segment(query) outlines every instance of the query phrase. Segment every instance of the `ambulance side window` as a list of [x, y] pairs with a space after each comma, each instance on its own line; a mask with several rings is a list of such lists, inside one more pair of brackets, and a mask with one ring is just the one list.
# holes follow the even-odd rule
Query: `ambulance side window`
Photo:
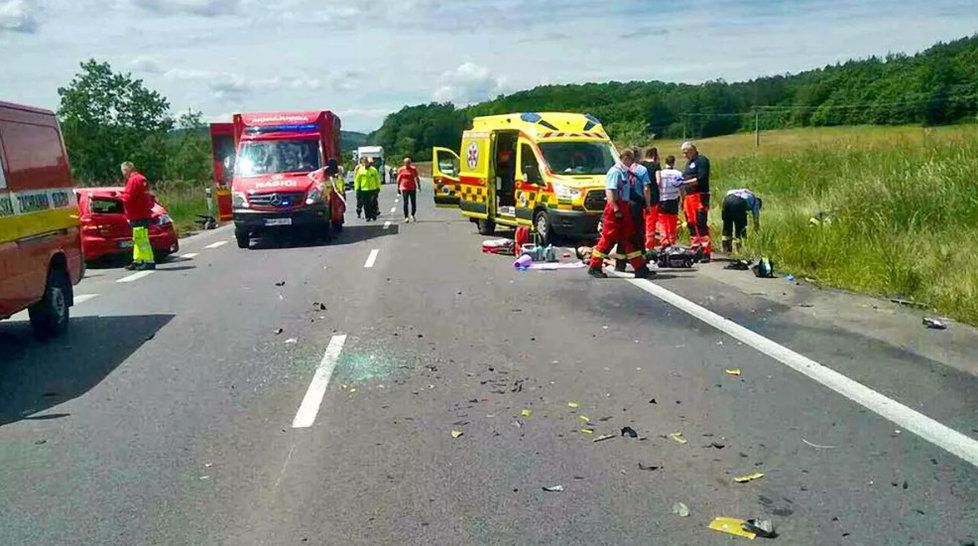
[[539, 185], [543, 183], [538, 163], [531, 146], [525, 143], [521, 145], [521, 169], [526, 178], [527, 182]]

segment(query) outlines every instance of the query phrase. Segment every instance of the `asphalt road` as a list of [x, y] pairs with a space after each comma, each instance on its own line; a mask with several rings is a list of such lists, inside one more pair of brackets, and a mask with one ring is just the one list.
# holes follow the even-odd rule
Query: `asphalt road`
[[[724, 544], [744, 540], [707, 529], [714, 516], [772, 519], [784, 544], [969, 544], [978, 538], [978, 429], [978, 380], [967, 368], [968, 355], [978, 362], [977, 337], [949, 338], [953, 332], [920, 332], [919, 318], [899, 309], [889, 313], [912, 332], [887, 343], [870, 320], [840, 328], [840, 311], [821, 308], [828, 295], [785, 303], [784, 280], [757, 280], [714, 264], [700, 270], [661, 271], [653, 284], [734, 322], [707, 324], [701, 311], [682, 309], [626, 279], [592, 280], [581, 270], [515, 272], [509, 258], [482, 254], [476, 229], [454, 211], [432, 209], [430, 192], [420, 194], [419, 223], [401, 224], [391, 188], [383, 188], [379, 223], [351, 220], [343, 234], [328, 246], [262, 241], [250, 251], [237, 249], [227, 228], [185, 239], [181, 255], [149, 275], [134, 278], [120, 269], [93, 269], [75, 291], [80, 297], [68, 337], [44, 345], [34, 342], [22, 317], [0, 325], [0, 544]], [[920, 356], [936, 346], [963, 356], [964, 366]], [[880, 397], [859, 400], [850, 379]], [[764, 336], [775, 348], [744, 336], [737, 325]], [[687, 518], [671, 513], [677, 501], [689, 506]], [[734, 477], [757, 472], [765, 476], [739, 484]], [[619, 435], [626, 425], [638, 432], [634, 439]]]

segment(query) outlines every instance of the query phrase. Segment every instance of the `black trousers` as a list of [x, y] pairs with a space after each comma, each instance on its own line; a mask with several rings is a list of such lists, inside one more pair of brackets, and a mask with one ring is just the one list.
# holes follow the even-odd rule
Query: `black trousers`
[[363, 210], [365, 201], [364, 196], [364, 192], [361, 190], [356, 190], [356, 211], [358, 218]]
[[366, 219], [375, 220], [379, 217], [379, 190], [363, 190], [364, 210]]
[[726, 242], [732, 239], [743, 240], [747, 235], [747, 230], [748, 210], [747, 201], [735, 195], [730, 195], [725, 197], [722, 208], [722, 220], [723, 226], [722, 231], [723, 241]]
[[415, 216], [417, 207], [417, 190], [402, 190], [401, 193], [403, 201], [404, 218], [409, 218], [409, 200], [410, 202], [410, 215], [411, 217]]

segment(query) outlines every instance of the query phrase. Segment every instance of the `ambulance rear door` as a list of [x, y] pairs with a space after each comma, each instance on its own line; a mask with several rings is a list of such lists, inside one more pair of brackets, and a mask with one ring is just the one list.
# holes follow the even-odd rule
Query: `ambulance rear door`
[[547, 185], [544, 176], [542, 164], [537, 155], [535, 145], [528, 139], [520, 137], [517, 143], [517, 166], [515, 184], [516, 218], [519, 225], [533, 226], [533, 216], [535, 207], [546, 192]]
[[489, 171], [491, 152], [491, 145], [490, 132], [467, 131], [463, 134], [462, 145], [461, 169], [459, 177], [459, 207], [465, 216], [478, 219], [491, 219]]
[[432, 168], [434, 203], [436, 207], [447, 208], [455, 208], [459, 206], [458, 188], [460, 163], [458, 154], [451, 150], [446, 148], [434, 147], [433, 151]]

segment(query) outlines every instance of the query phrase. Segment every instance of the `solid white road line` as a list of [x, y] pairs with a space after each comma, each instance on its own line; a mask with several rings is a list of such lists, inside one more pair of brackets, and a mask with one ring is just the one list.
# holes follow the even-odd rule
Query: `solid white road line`
[[386, 221], [383, 226], [383, 229], [388, 229], [391, 225], [391, 221]]
[[80, 294], [74, 296], [74, 304], [77, 305], [93, 299], [99, 296], [98, 294]]
[[211, 249], [220, 247], [228, 243], [230, 241], [224, 240], [220, 241], [217, 241], [206, 246], [204, 247], [207, 249]]
[[130, 275], [117, 280], [116, 282], [121, 283], [128, 283], [133, 282], [148, 276], [154, 273], [155, 271], [150, 270], [148, 271], [140, 271]]
[[292, 428], [307, 428], [313, 426], [325, 393], [346, 339], [347, 335], [334, 335], [331, 340], [309, 386], [292, 423]]
[[379, 249], [372, 249], [364, 265], [364, 268], [373, 268], [374, 264], [379, 253]]
[[837, 372], [783, 346], [647, 280], [629, 278], [629, 282], [641, 289], [748, 345], [872, 411], [945, 450], [978, 467], [978, 441], [956, 431]]
[[190, 259], [194, 258], [200, 254], [198, 253], [190, 253], [186, 254], [181, 254], [177, 256], [181, 258]]

